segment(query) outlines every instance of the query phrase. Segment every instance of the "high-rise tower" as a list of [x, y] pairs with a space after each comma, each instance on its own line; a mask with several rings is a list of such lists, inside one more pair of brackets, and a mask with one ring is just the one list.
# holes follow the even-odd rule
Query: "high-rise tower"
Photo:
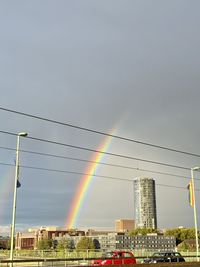
[[149, 228], [156, 229], [157, 227], [157, 222], [156, 203], [155, 182], [153, 179], [147, 178], [138, 178], [134, 180], [134, 192], [135, 212], [135, 227], [138, 228]]

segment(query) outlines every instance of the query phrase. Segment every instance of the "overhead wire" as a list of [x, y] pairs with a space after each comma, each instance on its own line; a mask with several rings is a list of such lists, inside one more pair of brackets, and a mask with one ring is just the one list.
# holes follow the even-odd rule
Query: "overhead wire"
[[[122, 158], [124, 159], [135, 160], [148, 163], [160, 165], [168, 167], [177, 168], [185, 170], [190, 170], [190, 168], [182, 166], [175, 165], [162, 162], [149, 160], [145, 159], [139, 158], [134, 157], [121, 154], [114, 153], [103, 151], [98, 150], [81, 146], [76, 146], [71, 144], [63, 143], [51, 140], [45, 139], [29, 136], [26, 137], [26, 138], [37, 141], [42, 142], [48, 143], [56, 145], [68, 147], [74, 149], [84, 150], [85, 151], [99, 153], [110, 156]], [[17, 134], [11, 132], [5, 131], [0, 130], [0, 133], [12, 135], [14, 135], [16, 136]]]
[[68, 123], [63, 122], [56, 120], [51, 119], [35, 115], [23, 112], [17, 111], [18, 110], [9, 109], [4, 107], [0, 107], [0, 110], [16, 114], [23, 116], [40, 120], [56, 124], [73, 128], [80, 130], [89, 132], [101, 135], [107, 136], [121, 140], [125, 141], [132, 142], [142, 145], [153, 147], [155, 148], [183, 154], [196, 157], [200, 157], [200, 154], [193, 153], [182, 150], [180, 150], [164, 146], [154, 144], [137, 140], [136, 140], [129, 138], [100, 131], [84, 127]]
[[[125, 158], [132, 159], [145, 162], [157, 164], [166, 166], [171, 167], [177, 168], [185, 170], [190, 170], [190, 168], [186, 167], [169, 164], [147, 160], [132, 157], [128, 156], [122, 155], [106, 152], [101, 151], [87, 148], [74, 146], [72, 147], [75, 148], [92, 151], [94, 152], [101, 153], [113, 156], [117, 156]], [[189, 178], [185, 176], [172, 174], [149, 170], [137, 168], [135, 168], [135, 170], [142, 171], [166, 175], [168, 175], [185, 178], [187, 179]], [[66, 144], [39, 138], [32, 137], [28, 136], [30, 137], [26, 137], [34, 140], [46, 142], [56, 144], [67, 146], [71, 146], [70, 147], [73, 145]], [[59, 157], [59, 158], [63, 156], [61, 156], [45, 153], [29, 151], [25, 150], [19, 150], [22, 152], [37, 154], [44, 155]], [[73, 174], [74, 173], [81, 175], [89, 175], [83, 173], [73, 172], [58, 170], [52, 170], [43, 168], [39, 168], [37, 169], [43, 170], [56, 171], [63, 172], [67, 172]], [[129, 167], [121, 165], [117, 165], [106, 163], [105, 164], [106, 165], [111, 166], [111, 165], [119, 167], [130, 168], [134, 169], [133, 167]], [[4, 133], [13, 135], [17, 135], [15, 133], [0, 131], [0, 133]], [[14, 150], [16, 149], [10, 148], [1, 147], [1, 148], [6, 149]], [[105, 176], [108, 178], [112, 179], [114, 177]], [[34, 168], [29, 166], [29, 167], [26, 168]], [[81, 159], [77, 159], [75, 160], [79, 160]], [[124, 178], [121, 179], [125, 180]], [[100, 163], [103, 164], [105, 163]]]
[[[179, 177], [188, 179], [188, 176], [187, 176], [176, 174], [166, 172], [162, 172], [158, 171], [145, 169], [137, 167], [133, 167], [124, 165], [108, 163], [103, 162], [99, 162], [91, 160], [87, 160], [85, 159], [72, 157], [64, 156], [59, 155], [55, 154], [46, 153], [33, 151], [20, 149], [20, 152], [25, 153], [31, 154], [44, 156], [56, 158], [65, 159], [73, 161], [83, 162], [97, 164], [112, 167], [114, 167], [126, 169], [140, 171], [148, 172], [156, 174], [166, 175], [168, 176]], [[3, 146], [0, 146], [0, 149], [11, 150], [9, 151], [14, 151], [17, 149]], [[188, 170], [190, 170], [189, 167]]]
[[[92, 174], [89, 173], [80, 172], [64, 170], [54, 169], [40, 167], [24, 165], [19, 165], [20, 168], [31, 169], [35, 170], [39, 170], [51, 172], [65, 173], [69, 174], [78, 175], [82, 175], [87, 176]], [[134, 179], [109, 176], [93, 174], [91, 175], [98, 178], [100, 178], [109, 179], [121, 181], [133, 182], [134, 180]], [[165, 187], [176, 188], [187, 190], [187, 188], [185, 187], [177, 186], [173, 185], [169, 185], [157, 183], [155, 184], [161, 186]], [[15, 166], [15, 164], [0, 162], [0, 165], [9, 166]], [[195, 189], [195, 191], [200, 191], [199, 189]], [[200, 179], [195, 178], [195, 180], [200, 180]], [[187, 179], [189, 179], [188, 177]]]
[[[46, 139], [38, 138], [30, 136], [27, 137], [27, 138], [38, 141], [45, 142], [57, 145], [66, 146], [74, 149], [78, 149], [87, 151], [91, 152], [100, 153], [111, 156], [117, 157], [134, 160], [161, 165], [169, 167], [177, 168], [185, 170], [190, 170], [190, 168], [188, 167], [181, 166], [155, 161], [138, 158], [124, 155], [115, 153], [107, 152], [80, 146], [77, 146], [70, 144], [63, 143]], [[169, 150], [174, 152], [178, 152], [189, 155], [196, 156], [200, 157], [200, 155], [178, 150], [170, 149], [166, 147], [162, 147], [155, 145], [150, 144], [131, 139], [126, 138], [119, 136], [114, 135], [81, 127], [49, 119], [25, 113], [12, 110], [5, 109], [1, 107], [0, 108], [2, 110], [12, 112], [17, 114], [44, 120], [54, 123], [56, 123], [75, 128], [82, 130], [91, 131], [91, 132], [109, 136], [111, 137], [134, 142], [146, 145], [154, 146], [155, 147]], [[188, 178], [181, 175], [177, 175], [155, 171], [143, 169], [114, 164], [104, 163], [99, 163], [104, 165], [111, 166], [125, 168], [138, 170], [148, 172], [154, 173], [175, 176], [177, 177]], [[62, 158], [65, 158], [73, 160], [92, 162], [92, 161], [74, 158], [60, 156], [46, 153], [26, 151], [20, 150], [23, 152], [36, 154], [45, 155]], [[8, 134], [10, 135], [17, 136], [17, 134], [15, 133], [10, 132], [6, 131], [0, 131], [0, 133]], [[57, 170], [51, 170], [54, 171], [59, 171]], [[13, 150], [15, 149], [11, 149], [9, 150]], [[78, 173], [76, 174], [80, 174], [82, 173]]]
[[[0, 106], [0, 110], [6, 111], [31, 118], [42, 120], [48, 122], [57, 124], [73, 128], [80, 130], [102, 135], [125, 141], [131, 142], [168, 151], [196, 157], [200, 158], [200, 155], [198, 154], [172, 148], [158, 145], [128, 138], [122, 136], [111, 134], [96, 130], [87, 128], [72, 124], [67, 123], [38, 116], [5, 108], [1, 107]], [[140, 161], [153, 164], [161, 165], [163, 166], [177, 168], [185, 170], [190, 170], [191, 168], [161, 162], [143, 159], [125, 155], [97, 150], [85, 147], [72, 145], [73, 144], [67, 144], [50, 140], [29, 136], [28, 138], [33, 140], [69, 147], [74, 149], [78, 149], [87, 151], [91, 152], [100, 153], [111, 156]], [[33, 169], [38, 170], [55, 172], [66, 173], [76, 175], [90, 175], [82, 172], [77, 172], [65, 170], [45, 168], [24, 165], [20, 165], [21, 168]], [[148, 170], [126, 166], [121, 165], [98, 162], [100, 164], [109, 166], [118, 167], [137, 170], [166, 175], [169, 175], [189, 179], [185, 176], [179, 175]], [[87, 160], [70, 157], [66, 157], [58, 155], [39, 152], [35, 152], [31, 151], [21, 150], [21, 152], [29, 153], [48, 156], [73, 160], [85, 162], [95, 163], [97, 162]], [[93, 174], [94, 177], [110, 179], [125, 181], [133, 182], [133, 179], [108, 176]], [[187, 188], [173, 185], [169, 185], [156, 183], [157, 186], [162, 186], [172, 188], [182, 189], [187, 190]], [[0, 131], [1, 133], [5, 133], [17, 136], [17, 134], [3, 131]], [[8, 164], [0, 162], [0, 165], [9, 165], [16, 166], [13, 164]], [[195, 189], [195, 191], [200, 191], [199, 189]], [[15, 150], [14, 148], [9, 150]]]

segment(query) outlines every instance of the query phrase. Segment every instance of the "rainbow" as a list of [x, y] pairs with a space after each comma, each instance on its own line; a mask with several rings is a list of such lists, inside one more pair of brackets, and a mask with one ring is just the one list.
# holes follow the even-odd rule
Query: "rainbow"
[[[106, 136], [106, 137], [103, 142], [98, 148], [97, 150], [101, 152], [97, 153], [95, 153], [91, 159], [92, 163], [89, 163], [85, 171], [86, 175], [84, 175], [81, 179], [77, 189], [74, 196], [67, 219], [67, 221], [66, 225], [67, 229], [71, 229], [76, 228], [78, 218], [85, 198], [87, 193], [87, 191], [92, 180], [93, 176], [94, 176], [99, 164], [102, 159], [104, 155], [102, 152], [108, 151], [107, 150], [113, 137], [111, 136]], [[110, 134], [112, 135], [115, 130], [112, 130]]]

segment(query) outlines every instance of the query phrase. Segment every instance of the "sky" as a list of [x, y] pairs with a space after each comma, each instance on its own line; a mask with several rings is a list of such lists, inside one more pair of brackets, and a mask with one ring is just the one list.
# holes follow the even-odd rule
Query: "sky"
[[[200, 86], [200, 68], [199, 1], [169, 0], [165, 1], [153, 0], [87, 0], [81, 1], [63, 0], [23, 0], [13, 1], [1, 0], [0, 8], [0, 107], [107, 133], [113, 132], [117, 135], [139, 141], [189, 152], [200, 155], [199, 139], [200, 133], [199, 112]], [[131, 167], [130, 169], [99, 164], [87, 188], [76, 222], [76, 227], [82, 229], [114, 229], [114, 221], [121, 218], [134, 219], [134, 193], [132, 180], [138, 177], [148, 177], [156, 180], [157, 219], [159, 228], [194, 227], [193, 209], [189, 206], [187, 186], [189, 184], [190, 170], [165, 166], [142, 161], [147, 160], [189, 168], [200, 165], [200, 157], [177, 153], [135, 143], [112, 138], [106, 152], [142, 159], [136, 160], [106, 155], [101, 156], [101, 162], [111, 164]], [[34, 168], [20, 167], [20, 178], [21, 186], [17, 191], [16, 228], [20, 232], [31, 227], [52, 225], [64, 227], [79, 183], [91, 164], [87, 162], [27, 153], [20, 151], [20, 165]], [[20, 149], [24, 150], [89, 160], [95, 157], [95, 152], [71, 148], [66, 146], [35, 140], [31, 137], [97, 150], [106, 140], [106, 136], [32, 118], [0, 109], [0, 131], [15, 133], [26, 131], [29, 137], [21, 139]], [[0, 133], [0, 235], [10, 230], [12, 215], [15, 151], [1, 148], [16, 148], [16, 136]], [[200, 193], [197, 189], [196, 194], [198, 220], [200, 224]], [[80, 174], [42, 170], [41, 168], [72, 172]], [[195, 188], [200, 189], [199, 181], [195, 180]], [[198, 179], [199, 172], [194, 172], [195, 179]], [[121, 178], [112, 179], [107, 177]]]

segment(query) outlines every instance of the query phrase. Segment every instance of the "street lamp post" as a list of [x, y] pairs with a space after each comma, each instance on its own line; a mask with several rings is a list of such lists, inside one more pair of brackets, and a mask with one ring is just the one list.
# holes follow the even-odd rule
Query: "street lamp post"
[[15, 228], [16, 212], [16, 207], [17, 189], [18, 176], [19, 160], [19, 155], [20, 141], [20, 137], [26, 137], [28, 134], [25, 132], [19, 132], [17, 136], [17, 140], [16, 157], [15, 174], [14, 187], [13, 204], [12, 222], [11, 231], [11, 239], [10, 256], [10, 260], [14, 261], [13, 260], [13, 257], [14, 241]]
[[197, 220], [196, 205], [195, 195], [194, 178], [194, 171], [196, 171], [200, 169], [200, 167], [194, 167], [192, 168], [191, 169], [191, 174], [192, 184], [193, 200], [194, 216], [195, 231], [196, 245], [196, 253], [197, 261], [199, 261], [199, 251], [198, 236]]

